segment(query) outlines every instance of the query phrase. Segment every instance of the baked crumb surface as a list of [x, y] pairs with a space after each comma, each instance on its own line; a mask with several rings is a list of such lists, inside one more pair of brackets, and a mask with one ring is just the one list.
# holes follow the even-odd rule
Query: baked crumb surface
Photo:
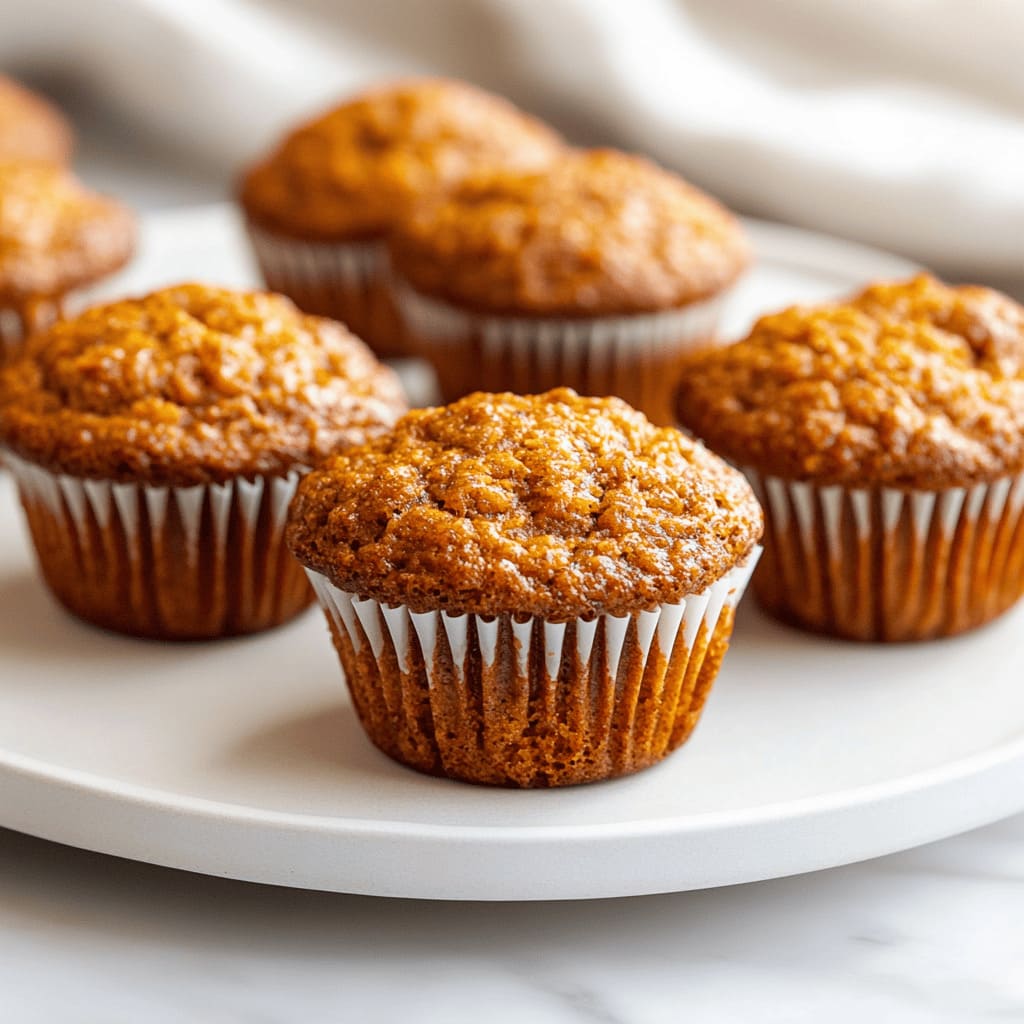
[[849, 300], [814, 306], [797, 306], [759, 320], [747, 338], [733, 346], [706, 353], [685, 366], [677, 401], [680, 422], [733, 462], [786, 478], [860, 486], [880, 485], [936, 489], [992, 480], [1024, 470], [1024, 308], [998, 292], [978, 286], [949, 287], [926, 274], [906, 281], [875, 284]]
[[445, 407], [410, 412], [391, 432], [335, 455], [302, 482], [291, 513], [287, 540], [301, 562], [324, 575], [342, 590], [420, 611], [442, 608], [452, 613], [536, 615], [560, 621], [607, 612], [620, 616], [699, 593], [747, 558], [762, 533], [761, 510], [742, 475], [674, 429], [655, 427], [619, 399], [582, 398], [567, 388], [536, 396], [476, 393]]
[[74, 143], [73, 132], [66, 118], [47, 100], [4, 75], [0, 75], [0, 160], [11, 159], [47, 161], [58, 164], [66, 163], [71, 155]]
[[290, 301], [278, 295], [183, 284], [134, 299], [98, 306], [28, 339], [22, 356], [0, 373], [0, 441], [30, 461], [76, 476], [180, 485], [221, 480], [238, 475], [283, 473], [298, 465], [312, 465], [339, 446], [363, 440], [388, 428], [406, 407], [397, 376], [377, 362], [367, 348], [339, 323], [302, 314]]
[[476, 311], [510, 315], [579, 317], [656, 312], [685, 305], [718, 293], [738, 276], [748, 262], [747, 246], [737, 220], [717, 202], [674, 175], [641, 158], [610, 150], [570, 152], [541, 172], [496, 171], [471, 177], [447, 196], [421, 205], [390, 239], [391, 258], [399, 273], [422, 293]]
[[136, 231], [135, 215], [119, 202], [86, 189], [69, 170], [55, 164], [0, 159], [0, 300], [16, 303], [35, 297], [57, 297], [74, 288], [108, 275], [126, 263], [134, 250]]
[[440, 79], [415, 79], [377, 88], [331, 110], [288, 134], [271, 154], [248, 171], [241, 184], [241, 201], [251, 219], [269, 230], [310, 240], [349, 240], [378, 237], [389, 230], [412, 202], [438, 189], [448, 188], [481, 166], [541, 167], [563, 146], [554, 131], [501, 98], [462, 82]]

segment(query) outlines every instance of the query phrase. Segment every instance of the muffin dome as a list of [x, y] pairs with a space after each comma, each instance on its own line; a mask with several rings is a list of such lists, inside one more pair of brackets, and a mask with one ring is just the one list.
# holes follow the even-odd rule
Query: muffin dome
[[641, 158], [609, 150], [567, 153], [542, 172], [497, 171], [472, 177], [446, 197], [420, 207], [392, 238], [391, 257], [400, 274], [421, 292], [479, 312], [545, 316], [595, 316], [655, 312], [689, 304], [719, 292], [739, 275], [749, 259], [739, 224], [722, 206], [679, 178]]
[[287, 541], [300, 562], [326, 576], [338, 589], [413, 609], [491, 615], [510, 613], [562, 620], [605, 613], [623, 615], [700, 593], [748, 556], [761, 534], [761, 511], [742, 475], [673, 429], [656, 428], [620, 400], [582, 398], [566, 388], [535, 396], [473, 394], [449, 406], [410, 412], [390, 433], [336, 455], [303, 481], [292, 508]]
[[5, 76], [0, 75], [0, 160], [10, 159], [35, 160], [61, 164], [69, 159], [73, 146], [73, 133], [67, 121], [49, 102]]
[[67, 169], [46, 163], [0, 160], [0, 302], [19, 303], [34, 297], [53, 297], [98, 279], [120, 268], [131, 256], [135, 242], [135, 216], [118, 202], [87, 190]]
[[873, 285], [849, 301], [791, 309], [760, 319], [743, 342], [699, 357], [686, 367], [677, 397], [680, 422], [732, 461], [771, 475], [816, 483], [937, 489], [993, 480], [1024, 469], [1024, 308], [999, 293], [982, 287], [949, 287], [925, 274], [904, 282]]
[[562, 145], [555, 132], [500, 98], [461, 82], [428, 79], [408, 81], [367, 92], [301, 127], [287, 136], [270, 156], [247, 172], [241, 187], [241, 200], [250, 218], [260, 226], [282, 234], [324, 241], [376, 237], [388, 231], [412, 202], [427, 193], [453, 185], [474, 170], [490, 165], [542, 167]]
[[0, 373], [0, 441], [17, 454], [50, 470], [76, 476], [185, 486], [252, 474], [274, 474], [313, 464], [340, 445], [363, 440], [386, 429], [406, 407], [396, 375], [376, 362], [369, 350], [339, 323], [304, 315], [285, 297], [185, 284], [135, 299], [95, 307], [30, 338], [21, 357]]

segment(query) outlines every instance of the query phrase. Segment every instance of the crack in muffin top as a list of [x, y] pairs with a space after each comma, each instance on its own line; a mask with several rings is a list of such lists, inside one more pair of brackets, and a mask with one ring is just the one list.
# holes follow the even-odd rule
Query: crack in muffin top
[[501, 98], [464, 83], [441, 79], [416, 79], [375, 89], [335, 108], [287, 135], [269, 156], [249, 170], [241, 183], [240, 200], [250, 218], [258, 225], [283, 235], [319, 241], [373, 239], [389, 231], [410, 205], [426, 194], [450, 187], [471, 172], [487, 166], [542, 167], [564, 144], [554, 131]]
[[471, 177], [445, 197], [419, 205], [390, 239], [390, 256], [397, 270], [417, 291], [465, 309], [502, 315], [582, 317], [657, 312], [683, 306], [718, 293], [739, 275], [748, 262], [747, 246], [737, 220], [718, 203], [678, 177], [641, 158], [610, 150], [568, 152], [543, 172], [498, 171]]
[[583, 398], [566, 388], [535, 396], [476, 393], [445, 407], [412, 411], [385, 435], [335, 455], [302, 482], [291, 509], [286, 539], [299, 560], [347, 592], [420, 611], [442, 609], [452, 613], [537, 615], [556, 622], [606, 613], [624, 615], [701, 593], [748, 557], [762, 533], [761, 509], [743, 475], [674, 429], [656, 427], [619, 399]]
[[1024, 470], [1024, 308], [1000, 293], [978, 286], [949, 287], [925, 274], [903, 282], [874, 284], [850, 300], [814, 306], [797, 306], [759, 320], [745, 340], [696, 358], [684, 368], [676, 406], [681, 423], [734, 463], [784, 478], [869, 487], [881, 485], [932, 490], [994, 480]]
[[35, 160], [64, 165], [69, 160], [73, 147], [73, 133], [69, 124], [62, 114], [47, 100], [4, 75], [0, 75], [0, 159]]
[[0, 372], [0, 440], [14, 452], [53, 471], [82, 477], [179, 485], [222, 481], [239, 475], [282, 474], [294, 468], [312, 465], [339, 447], [366, 439], [388, 428], [407, 408], [397, 376], [377, 362], [367, 347], [336, 322], [303, 314], [284, 296], [184, 284], [134, 299], [94, 307], [29, 338], [20, 357]]
[[134, 250], [136, 229], [134, 214], [120, 203], [86, 189], [69, 170], [48, 163], [0, 160], [0, 300], [17, 304], [34, 297], [54, 297], [113, 272], [126, 263]]

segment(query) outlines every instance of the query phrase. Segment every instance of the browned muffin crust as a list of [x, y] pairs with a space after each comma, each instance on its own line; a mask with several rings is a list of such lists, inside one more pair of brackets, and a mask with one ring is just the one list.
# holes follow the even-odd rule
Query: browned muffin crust
[[656, 312], [683, 306], [715, 294], [734, 281], [749, 260], [740, 225], [722, 206], [681, 179], [643, 159], [607, 149], [568, 153], [543, 172], [499, 171], [472, 177], [446, 197], [421, 205], [390, 239], [392, 264], [418, 291], [465, 308], [494, 314], [578, 317]]
[[62, 164], [69, 160], [74, 142], [72, 129], [61, 113], [47, 100], [4, 75], [0, 75], [0, 160], [10, 159], [33, 160]]
[[536, 396], [474, 394], [445, 407], [410, 412], [386, 435], [338, 454], [303, 481], [292, 507], [286, 539], [299, 560], [348, 592], [421, 611], [440, 608], [455, 613], [536, 615], [556, 621], [606, 613], [622, 615], [700, 593], [747, 557], [762, 533], [761, 511], [746, 480], [718, 458], [674, 429], [657, 428], [619, 399], [582, 398], [567, 388]]
[[67, 169], [42, 162], [0, 161], [0, 302], [18, 304], [35, 297], [57, 297], [76, 287], [95, 281], [120, 268], [133, 254], [136, 232], [135, 218], [131, 211], [116, 201], [89, 191]]
[[730, 460], [783, 478], [859, 486], [885, 486], [936, 489], [992, 480], [1024, 469], [1024, 308], [998, 292], [978, 286], [950, 287], [925, 274], [904, 282], [875, 284], [848, 301], [809, 307], [794, 307], [759, 320], [744, 341], [698, 358], [685, 368], [677, 399], [680, 422]]
[[377, 88], [335, 108], [289, 134], [268, 157], [249, 170], [241, 183], [240, 200], [250, 218], [262, 227], [284, 235], [322, 241], [356, 240], [378, 237], [388, 231], [412, 202], [433, 191], [449, 187], [474, 170], [492, 165], [536, 168], [545, 165], [563, 144], [553, 130], [520, 111], [505, 100], [462, 82], [439, 79], [416, 79]]
[[185, 284], [135, 299], [98, 306], [30, 338], [21, 357], [0, 373], [0, 442], [23, 457], [54, 471], [81, 477], [182, 486], [259, 474], [283, 474], [294, 468], [312, 465], [339, 447], [364, 440], [385, 430], [406, 408], [401, 388], [393, 372], [377, 363], [368, 349], [339, 323], [301, 314], [290, 301], [278, 295]]

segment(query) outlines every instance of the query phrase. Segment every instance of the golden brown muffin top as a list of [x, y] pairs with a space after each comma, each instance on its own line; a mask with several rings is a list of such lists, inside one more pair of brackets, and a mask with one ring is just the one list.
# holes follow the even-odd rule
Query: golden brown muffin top
[[247, 172], [241, 186], [241, 201], [251, 219], [269, 230], [314, 241], [373, 239], [386, 233], [414, 200], [457, 183], [472, 171], [489, 166], [539, 167], [545, 165], [563, 144], [555, 132], [501, 98], [459, 81], [418, 78], [375, 89], [339, 106], [290, 133], [267, 158]]
[[683, 306], [717, 293], [735, 279], [749, 260], [740, 225], [722, 206], [681, 179], [643, 159], [610, 150], [569, 152], [542, 173], [502, 171], [472, 177], [446, 197], [420, 206], [391, 240], [391, 256], [396, 269], [419, 291], [462, 307], [495, 314], [581, 317], [655, 312]]
[[134, 214], [119, 203], [88, 190], [66, 168], [39, 162], [0, 161], [0, 301], [18, 303], [31, 297], [56, 296], [112, 273], [127, 262], [134, 250], [136, 229]]
[[924, 274], [904, 282], [875, 284], [850, 300], [811, 307], [794, 307], [759, 320], [744, 341], [694, 359], [685, 369], [677, 400], [680, 421], [732, 462], [785, 478], [860, 486], [882, 485], [934, 489], [992, 480], [1024, 469], [1024, 309], [1003, 294], [979, 286], [949, 287]]
[[555, 621], [604, 613], [625, 614], [700, 593], [748, 556], [762, 533], [761, 510], [742, 475], [674, 429], [658, 428], [619, 399], [582, 398], [567, 388], [536, 396], [476, 393], [445, 407], [412, 411], [389, 433], [336, 455], [302, 482], [291, 512], [287, 541], [299, 560], [348, 592], [421, 611], [441, 608], [453, 613], [538, 615]]
[[288, 300], [278, 295], [183, 284], [134, 299], [98, 306], [29, 338], [23, 356], [0, 372], [0, 441], [14, 452], [53, 471], [81, 477], [182, 486], [258, 474], [283, 474], [294, 468], [312, 465], [336, 449], [373, 436], [390, 426], [406, 407], [397, 376], [376, 361], [368, 349], [339, 323], [303, 314]]
[[73, 134], [69, 123], [52, 104], [4, 75], [0, 75], [0, 160], [11, 159], [35, 160], [60, 164], [67, 163], [73, 147]]

